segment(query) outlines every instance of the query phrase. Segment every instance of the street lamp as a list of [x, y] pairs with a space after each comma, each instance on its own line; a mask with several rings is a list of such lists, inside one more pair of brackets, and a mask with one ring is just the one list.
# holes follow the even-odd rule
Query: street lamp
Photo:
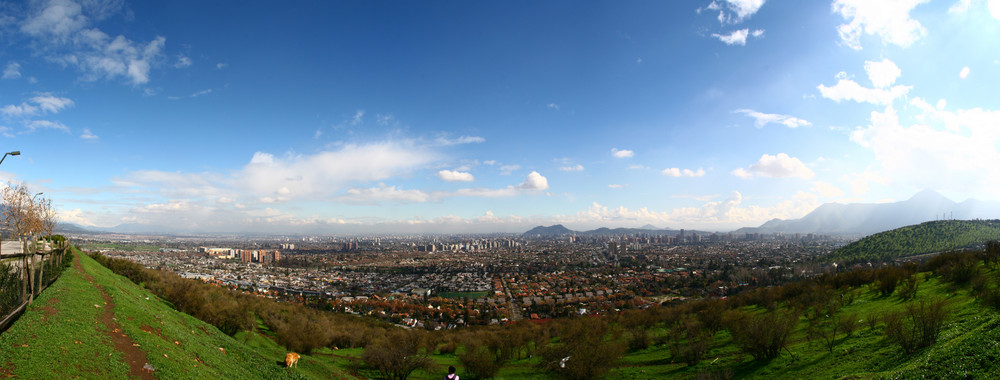
[[[43, 192], [39, 192], [35, 194], [32, 198], [32, 202], [34, 202], [35, 198], [38, 196], [43, 194]], [[0, 161], [2, 161], [1, 159]]]
[[5, 153], [1, 159], [0, 157], [0, 164], [2, 164], [3, 160], [9, 155], [13, 156], [17, 156], [21, 154], [20, 151], [14, 151]]

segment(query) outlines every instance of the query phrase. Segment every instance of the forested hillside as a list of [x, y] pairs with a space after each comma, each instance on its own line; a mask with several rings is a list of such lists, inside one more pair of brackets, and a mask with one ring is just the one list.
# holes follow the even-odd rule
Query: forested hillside
[[944, 221], [933, 221], [904, 227], [871, 235], [837, 250], [826, 256], [825, 261], [838, 263], [877, 262], [921, 254], [967, 248], [980, 247], [989, 240], [1000, 240], [1000, 220], [946, 220]]

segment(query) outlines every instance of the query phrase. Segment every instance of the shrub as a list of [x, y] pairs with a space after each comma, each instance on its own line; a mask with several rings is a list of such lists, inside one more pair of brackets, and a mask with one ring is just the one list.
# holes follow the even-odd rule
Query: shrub
[[929, 346], [935, 342], [942, 327], [947, 314], [944, 301], [938, 300], [922, 301], [918, 304], [909, 305], [904, 311], [886, 314], [884, 318], [886, 325], [885, 331], [888, 339], [894, 343], [899, 344], [905, 352], [911, 353], [921, 348]]
[[433, 362], [428, 355], [428, 350], [425, 346], [423, 338], [418, 332], [407, 330], [390, 330], [386, 336], [371, 343], [366, 347], [362, 356], [364, 363], [378, 372], [381, 378], [396, 380], [404, 380], [414, 371], [418, 369], [430, 370], [433, 366]]
[[622, 356], [625, 348], [618, 342], [608, 340], [609, 328], [605, 321], [598, 318], [583, 318], [567, 322], [564, 329], [559, 335], [559, 342], [555, 344], [549, 344], [540, 350], [541, 361], [538, 366], [547, 371], [557, 378], [566, 379], [591, 379], [603, 376]]
[[734, 310], [726, 313], [726, 324], [737, 346], [746, 353], [752, 355], [755, 360], [768, 360], [778, 357], [781, 349], [785, 347], [788, 336], [797, 323], [798, 315], [792, 312], [753, 313], [741, 310]]
[[458, 359], [469, 373], [476, 378], [482, 379], [494, 377], [500, 369], [504, 365], [505, 361], [502, 354], [496, 348], [491, 348], [489, 342], [497, 338], [493, 337], [476, 336], [468, 340], [464, 343], [464, 352], [458, 355]]
[[671, 343], [670, 348], [674, 360], [681, 360], [689, 366], [693, 366], [699, 363], [704, 355], [707, 351], [711, 335], [703, 326], [700, 321], [692, 318], [686, 318], [677, 322], [673, 327], [668, 334]]

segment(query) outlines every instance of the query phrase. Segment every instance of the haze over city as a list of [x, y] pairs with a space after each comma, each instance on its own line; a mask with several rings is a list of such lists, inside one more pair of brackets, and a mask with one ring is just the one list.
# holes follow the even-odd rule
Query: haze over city
[[54, 201], [61, 221], [91, 228], [133, 224], [188, 232], [325, 233], [392, 232], [521, 232], [537, 225], [563, 224], [573, 229], [652, 226], [722, 231], [800, 217], [827, 202], [870, 203], [904, 200], [927, 188], [956, 200], [1000, 201], [1000, 113], [994, 85], [1000, 82], [1000, 1], [900, 1], [766, 2], [762, 0], [578, 4], [570, 2], [440, 3], [354, 2], [205, 4], [201, 2], [48, 1], [0, 3], [0, 87], [0, 130], [4, 150], [23, 152], [2, 162], [0, 180], [25, 182]]

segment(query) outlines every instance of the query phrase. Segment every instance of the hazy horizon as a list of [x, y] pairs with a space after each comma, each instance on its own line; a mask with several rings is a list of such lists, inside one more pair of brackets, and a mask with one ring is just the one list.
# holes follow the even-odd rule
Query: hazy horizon
[[134, 223], [213, 232], [304, 231], [382, 232], [385, 225], [402, 232], [522, 232], [535, 226], [561, 224], [573, 229], [653, 226], [718, 231], [759, 225], [771, 219], [797, 219], [826, 202], [899, 202], [929, 188], [953, 200], [1000, 201], [1000, 105], [991, 84], [1000, 82], [1000, 54], [993, 37], [1000, 31], [1000, 2], [974, 0], [869, 2], [858, 0], [788, 3], [747, 0], [645, 3], [405, 3], [387, 2], [212, 5], [199, 2], [142, 3], [122, 1], [50, 0], [1, 4], [0, 35], [7, 43], [0, 56], [0, 125], [5, 151], [22, 151], [0, 166], [3, 181], [23, 181], [55, 202], [61, 221], [95, 228]]

